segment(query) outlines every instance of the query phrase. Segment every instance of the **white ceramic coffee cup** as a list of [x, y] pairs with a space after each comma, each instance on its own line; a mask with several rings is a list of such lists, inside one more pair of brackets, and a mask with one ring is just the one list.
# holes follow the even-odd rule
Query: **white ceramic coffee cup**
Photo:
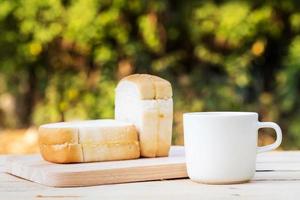
[[[256, 154], [259, 153], [272, 150], [278, 147], [282, 140], [282, 133], [280, 128], [276, 123], [270, 122], [258, 122], [258, 113], [250, 112], [198, 112], [194, 113], [186, 113], [183, 115], [184, 125], [184, 141], [188, 176], [194, 181], [211, 184], [227, 184], [247, 182], [254, 176], [256, 161]], [[257, 147], [258, 133], [259, 128], [273, 128], [277, 136], [275, 143], [261, 147]]]

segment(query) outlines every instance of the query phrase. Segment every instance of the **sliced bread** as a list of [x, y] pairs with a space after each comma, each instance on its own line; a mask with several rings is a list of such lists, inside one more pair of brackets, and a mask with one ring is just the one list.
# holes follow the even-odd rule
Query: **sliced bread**
[[139, 158], [140, 154], [138, 138], [136, 129], [132, 124], [113, 120], [108, 119], [104, 120], [92, 120], [73, 122], [62, 122], [42, 125], [39, 129], [39, 141], [40, 151], [43, 158], [48, 161], [58, 163], [67, 163], [86, 162], [130, 159]]

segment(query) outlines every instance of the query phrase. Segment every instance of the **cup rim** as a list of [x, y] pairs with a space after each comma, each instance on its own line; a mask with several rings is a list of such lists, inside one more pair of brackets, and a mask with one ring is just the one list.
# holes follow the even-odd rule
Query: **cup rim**
[[251, 112], [233, 111], [210, 111], [208, 112], [188, 112], [183, 114], [183, 116], [195, 116], [199, 117], [203, 116], [208, 117], [224, 117], [241, 116], [256, 116], [259, 114], [255, 112]]

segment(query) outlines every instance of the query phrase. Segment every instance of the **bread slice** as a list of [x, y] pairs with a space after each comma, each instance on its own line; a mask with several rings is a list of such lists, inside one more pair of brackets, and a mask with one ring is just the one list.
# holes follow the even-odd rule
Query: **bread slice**
[[139, 133], [141, 156], [146, 157], [167, 156], [170, 148], [172, 136], [173, 105], [171, 83], [159, 77], [145, 74], [135, 74], [124, 78], [119, 83], [116, 89], [115, 106], [115, 119], [122, 121], [133, 123], [136, 127]]
[[39, 131], [39, 145], [41, 154], [44, 159], [51, 162], [60, 163], [93, 162], [94, 161], [120, 160], [138, 158], [140, 155], [139, 145], [137, 132], [135, 127], [131, 124], [114, 120], [110, 120], [91, 120], [75, 122], [64, 122], [48, 124], [40, 126]]

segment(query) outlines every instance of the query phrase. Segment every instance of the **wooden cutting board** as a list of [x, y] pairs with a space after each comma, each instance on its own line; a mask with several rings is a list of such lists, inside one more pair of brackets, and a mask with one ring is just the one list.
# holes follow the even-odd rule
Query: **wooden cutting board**
[[35, 182], [49, 186], [60, 187], [83, 186], [87, 186], [107, 184], [112, 184], [130, 182], [134, 182], [152, 180], [157, 180], [179, 178], [187, 177], [184, 153], [184, 148], [179, 146], [172, 146], [171, 148], [169, 157], [153, 158], [143, 158], [134, 160], [116, 161], [70, 164], [56, 164], [45, 161], [38, 154], [25, 156], [12, 156], [8, 157], [5, 166], [5, 171], [16, 176]]

